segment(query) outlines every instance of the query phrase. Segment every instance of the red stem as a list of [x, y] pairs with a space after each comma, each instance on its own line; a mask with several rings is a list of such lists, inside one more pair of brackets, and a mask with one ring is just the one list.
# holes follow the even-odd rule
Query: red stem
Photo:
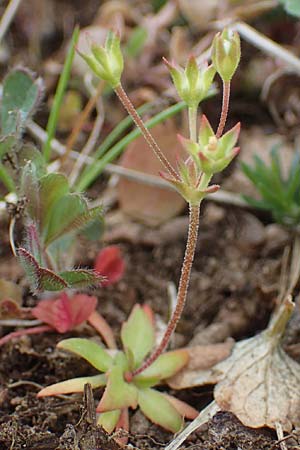
[[175, 169], [171, 165], [159, 147], [157, 143], [150, 132], [147, 128], [128, 97], [121, 84], [114, 89], [114, 90], [124, 107], [133, 120], [136, 125], [140, 130], [149, 146], [153, 150], [157, 157], [171, 176], [175, 178], [179, 182], [180, 178]]
[[6, 335], [0, 339], [0, 346], [1, 346], [11, 340], [11, 339], [25, 335], [29, 335], [47, 332], [50, 331], [55, 331], [52, 327], [45, 325], [41, 325], [43, 326], [39, 326], [26, 329], [18, 330], [10, 333]]
[[223, 90], [222, 109], [220, 119], [216, 135], [217, 139], [221, 137], [225, 126], [228, 113], [230, 96], [230, 81], [224, 81], [223, 84]]
[[190, 205], [189, 228], [187, 241], [183, 264], [182, 267], [177, 296], [177, 302], [176, 307], [168, 324], [167, 328], [159, 346], [157, 348], [142, 365], [133, 372], [132, 371], [131, 378], [139, 374], [149, 367], [162, 353], [166, 348], [181, 316], [186, 302], [187, 292], [189, 284], [192, 265], [193, 263], [194, 257], [198, 234], [200, 205]]

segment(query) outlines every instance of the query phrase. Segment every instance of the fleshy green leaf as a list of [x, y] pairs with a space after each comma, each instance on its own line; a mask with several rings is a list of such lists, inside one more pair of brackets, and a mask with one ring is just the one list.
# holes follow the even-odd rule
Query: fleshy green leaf
[[80, 392], [84, 392], [84, 385], [88, 383], [91, 384], [92, 388], [97, 388], [103, 386], [105, 386], [106, 382], [106, 377], [103, 373], [99, 375], [84, 377], [75, 378], [71, 379], [51, 385], [41, 390], [37, 395], [39, 397], [53, 396], [56, 395], [73, 393]]
[[144, 389], [139, 389], [138, 402], [140, 408], [144, 415], [148, 418], [153, 422], [170, 431], [174, 433], [178, 432], [182, 428], [183, 424], [183, 418], [174, 407], [167, 399], [164, 395], [157, 391], [149, 388]]
[[135, 377], [133, 381], [140, 383], [140, 382], [145, 383], [149, 380], [158, 380], [153, 385], [160, 381], [170, 377], [174, 375], [186, 365], [189, 359], [189, 355], [186, 350], [182, 349], [164, 353], [165, 354], [160, 355], [152, 365], [146, 369], [139, 375]]
[[41, 78], [34, 80], [29, 71], [20, 68], [14, 70], [8, 74], [3, 83], [3, 91], [1, 109], [1, 120], [2, 134], [6, 135], [14, 133], [22, 129], [35, 110], [41, 98], [43, 90]]
[[122, 409], [128, 407], [136, 408], [137, 404], [138, 395], [138, 391], [136, 387], [131, 383], [127, 383], [124, 379], [124, 364], [126, 364], [125, 355], [121, 353], [117, 355], [115, 360], [115, 364], [110, 370], [107, 374], [107, 385], [103, 395], [99, 404], [97, 408], [97, 412], [103, 412], [110, 411], [118, 409]]
[[118, 409], [116, 410], [100, 413], [99, 416], [97, 420], [97, 424], [103, 427], [106, 431], [109, 434], [113, 432], [117, 424], [121, 414], [121, 411], [122, 410]]
[[82, 338], [71, 338], [64, 340], [60, 341], [57, 346], [58, 348], [66, 350], [75, 354], [83, 358], [94, 367], [98, 370], [102, 372], [106, 372], [111, 366], [113, 361], [110, 355], [101, 347], [97, 344], [91, 340], [86, 339]]
[[155, 339], [154, 327], [149, 317], [140, 305], [135, 305], [127, 321], [123, 324], [121, 332], [121, 339], [125, 352], [130, 352], [134, 358], [134, 365], [133, 369], [139, 366], [148, 353], [150, 352], [154, 345]]

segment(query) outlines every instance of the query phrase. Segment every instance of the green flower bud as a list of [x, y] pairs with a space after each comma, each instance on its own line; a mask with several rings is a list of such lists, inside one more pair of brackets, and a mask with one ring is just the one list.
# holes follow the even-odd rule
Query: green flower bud
[[241, 53], [240, 44], [240, 40], [239, 36], [237, 32], [226, 29], [224, 29], [222, 33], [217, 33], [213, 41], [212, 48], [212, 53], [211, 57], [212, 59], [213, 65], [220, 76], [224, 82], [229, 82], [233, 76], [236, 70], [240, 60]]
[[163, 59], [170, 71], [174, 85], [181, 99], [185, 101], [188, 107], [197, 108], [200, 102], [206, 97], [211, 86], [216, 72], [215, 68], [211, 65], [210, 67], [206, 65], [200, 68], [198, 66], [195, 57], [191, 56], [188, 61], [187, 65], [185, 69], [170, 63], [164, 58]]
[[180, 141], [185, 149], [191, 157], [196, 165], [199, 171], [201, 171], [208, 175], [212, 175], [225, 169], [236, 155], [238, 154], [239, 148], [235, 146], [239, 135], [240, 127], [239, 123], [221, 137], [217, 138], [206, 117], [203, 115], [201, 122], [199, 133], [198, 142], [196, 143], [188, 139], [180, 137]]
[[117, 35], [110, 31], [108, 34], [104, 47], [98, 45], [94, 43], [90, 44], [91, 54], [88, 55], [78, 52], [83, 59], [85, 60], [96, 76], [108, 82], [112, 88], [116, 88], [119, 85], [124, 65], [122, 53], [120, 47], [120, 40]]

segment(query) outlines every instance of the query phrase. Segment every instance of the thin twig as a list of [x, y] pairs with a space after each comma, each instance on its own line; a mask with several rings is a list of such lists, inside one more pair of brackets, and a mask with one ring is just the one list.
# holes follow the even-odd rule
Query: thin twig
[[34, 320], [14, 319], [0, 319], [0, 326], [15, 327], [33, 327], [39, 325], [41, 325], [43, 322], [39, 320]]
[[0, 24], [0, 44], [9, 27], [11, 22], [13, 19], [20, 5], [22, 0], [11, 0], [6, 9], [1, 19]]
[[65, 153], [62, 155], [61, 162], [62, 164], [66, 160], [75, 143], [82, 128], [85, 123], [90, 115], [98, 100], [103, 90], [105, 84], [103, 80], [101, 80], [98, 85], [96, 91], [92, 97], [91, 96], [84, 108], [79, 115], [78, 120], [77, 118], [76, 124], [71, 133], [66, 143]]
[[81, 158], [76, 161], [69, 176], [69, 181], [72, 187], [76, 182], [79, 174], [84, 164], [84, 159], [82, 158], [90, 155], [94, 148], [101, 131], [104, 121], [104, 112], [103, 103], [101, 99], [99, 99], [97, 107], [97, 111], [98, 113], [91, 133], [84, 147], [80, 152]]
[[[174, 190], [173, 186], [158, 176], [146, 174], [135, 170], [122, 167], [114, 164], [108, 163], [105, 167], [104, 171], [110, 174], [115, 174], [131, 180], [140, 182], [147, 185], [158, 187], [169, 190]], [[213, 194], [210, 194], [206, 197], [222, 204], [227, 204], [245, 208], [250, 208], [248, 204], [242, 199], [240, 195], [223, 190], [221, 190]], [[33, 122], [30, 122], [27, 126], [27, 130], [35, 139], [41, 143], [43, 143], [46, 138], [47, 134], [40, 126]], [[73, 151], [70, 152], [70, 157], [75, 160], [82, 159], [84, 163], [90, 165], [97, 162], [94, 158], [87, 156], [81, 157], [80, 153]], [[65, 153], [65, 148], [58, 140], [54, 139], [51, 142], [52, 150], [56, 152], [59, 156]]]
[[199, 427], [205, 423], [219, 411], [220, 409], [215, 401], [212, 401], [207, 407], [203, 409], [195, 419], [165, 448], [165, 450], [176, 450], [187, 438], [192, 432], [196, 431]]

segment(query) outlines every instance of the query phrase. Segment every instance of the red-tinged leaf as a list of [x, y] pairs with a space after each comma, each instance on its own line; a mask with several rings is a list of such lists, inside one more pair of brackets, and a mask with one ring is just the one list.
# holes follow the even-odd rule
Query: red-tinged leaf
[[104, 412], [99, 414], [97, 421], [97, 425], [99, 425], [104, 428], [105, 431], [110, 434], [114, 431], [119, 420], [120, 418], [121, 412], [120, 408], [116, 410]]
[[99, 375], [91, 376], [75, 378], [71, 379], [48, 386], [40, 391], [37, 395], [39, 397], [53, 396], [62, 394], [66, 394], [80, 392], [84, 392], [84, 385], [88, 383], [91, 384], [92, 388], [96, 388], [101, 386], [105, 386], [106, 382], [106, 378], [104, 374]]
[[189, 354], [187, 350], [183, 349], [167, 352], [161, 355], [157, 358], [153, 364], [152, 364], [139, 375], [134, 378], [134, 381], [142, 382], [148, 379], [156, 379], [161, 381], [174, 375], [180, 370], [188, 363], [189, 359]]
[[106, 278], [105, 280], [101, 282], [101, 286], [106, 286], [114, 283], [120, 280], [123, 275], [125, 267], [125, 264], [121, 254], [120, 249], [116, 246], [109, 246], [100, 251], [96, 258], [94, 269], [97, 272], [102, 276]]
[[1, 346], [6, 343], [15, 338], [17, 338], [24, 335], [29, 335], [42, 333], [50, 331], [52, 331], [52, 328], [48, 326], [44, 325], [45, 326], [40, 326], [19, 330], [10, 333], [6, 335], [0, 339], [0, 346]]
[[123, 365], [126, 363], [125, 354], [118, 354], [119, 358], [114, 360], [115, 364], [110, 370], [107, 374], [107, 385], [103, 395], [99, 404], [97, 408], [97, 412], [103, 412], [126, 408], [131, 407], [135, 409], [137, 405], [138, 395], [138, 391], [136, 387], [131, 383], [127, 383], [124, 379], [124, 369]]
[[157, 424], [166, 429], [175, 433], [181, 429], [183, 425], [183, 417], [171, 403], [162, 393], [152, 389], [147, 388], [145, 389], [139, 389], [139, 393], [138, 402], [140, 408], [144, 415], [149, 418], [152, 422]]
[[165, 393], [161, 394], [168, 400], [183, 417], [188, 419], [191, 420], [195, 419], [199, 414], [200, 413], [196, 409], [189, 405], [187, 403], [176, 398], [175, 397]]
[[124, 446], [128, 443], [129, 431], [129, 417], [128, 408], [124, 408], [123, 410], [122, 408], [121, 414], [119, 418], [118, 422], [116, 426], [116, 430], [124, 430], [128, 432], [128, 434], [122, 437], [116, 439], [116, 441], [119, 445]]
[[117, 347], [114, 336], [113, 331], [108, 323], [98, 311], [93, 311], [89, 316], [87, 320], [98, 332], [106, 344], [109, 349], [116, 349]]
[[52, 326], [57, 331], [60, 333], [64, 333], [72, 329], [87, 320], [88, 318], [96, 308], [97, 301], [96, 297], [83, 294], [78, 294], [70, 298], [64, 292], [57, 300], [42, 300], [36, 307], [32, 309], [32, 314], [38, 319]]

